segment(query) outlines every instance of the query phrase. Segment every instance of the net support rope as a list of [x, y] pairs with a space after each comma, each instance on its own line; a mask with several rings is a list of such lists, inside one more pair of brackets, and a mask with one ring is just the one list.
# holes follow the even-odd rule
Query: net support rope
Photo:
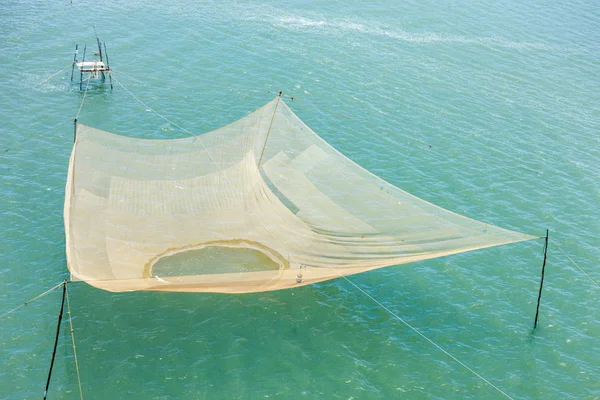
[[[299, 99], [302, 101], [314, 108], [321, 111], [326, 111], [332, 114], [349, 120], [371, 130], [371, 134], [396, 146], [399, 144], [391, 139], [386, 135], [379, 132], [397, 135], [398, 133], [379, 127], [376, 128], [365, 123], [357, 119], [335, 111], [326, 107], [320, 106], [309, 100], [305, 99]], [[512, 170], [519, 168], [525, 170], [538, 175], [542, 172], [523, 165], [511, 168], [503, 168], [502, 170], [513, 177], [520, 178], [522, 177], [512, 172]], [[430, 150], [434, 149], [432, 145], [416, 139], [403, 135], [402, 138], [418, 144]], [[459, 152], [457, 153], [474, 161], [480, 161], [463, 152]], [[440, 149], [439, 145], [435, 148]]]
[[278, 97], [270, 123], [265, 140], [263, 147], [257, 166], [258, 170], [260, 168], [261, 162], [263, 158], [266, 147], [273, 123], [277, 110], [279, 103], [281, 95], [281, 91]]
[[80, 374], [76, 349], [74, 334], [74, 330], [72, 322], [72, 317], [69, 298], [68, 287], [67, 282], [65, 282], [65, 286], [67, 305], [68, 316], [69, 318], [70, 331], [72, 342], [73, 351], [77, 376], [78, 384], [80, 395], [80, 399], [83, 400], [83, 394], [82, 390]]
[[451, 354], [425, 335], [383, 304], [345, 276], [339, 275], [363, 294], [374, 302], [396, 319], [401, 322], [439, 350], [483, 381], [507, 398], [512, 400], [513, 398], [488, 380]]
[[80, 106], [76, 115], [75, 118], [76, 119], [78, 118], [80, 114], [85, 101], [87, 92], [89, 87], [89, 82], [91, 78], [91, 77], [86, 80], [86, 87]]
[[[344, 118], [367, 128], [371, 130], [374, 135], [384, 140], [397, 147], [398, 143], [393, 141], [387, 136], [378, 132], [384, 132], [390, 134], [397, 134], [397, 132], [393, 132], [387, 129], [377, 127], [377, 129], [365, 123], [341, 113], [330, 109], [326, 107], [320, 106], [309, 100], [305, 99], [300, 99], [299, 103], [303, 102], [307, 103], [315, 109], [322, 111], [327, 111], [327, 112], [342, 118]], [[428, 149], [432, 149], [432, 145], [424, 142], [417, 139], [411, 138], [407, 136], [402, 136], [402, 138], [413, 142], [423, 146]]]
[[[208, 83], [205, 82], [197, 85], [197, 86], [202, 87], [208, 87], [222, 89], [225, 91], [239, 93], [243, 95], [249, 92], [256, 93], [268, 93], [273, 95], [277, 95], [277, 91], [270, 89], [254, 89], [241, 87], [225, 86], [212, 83]], [[127, 78], [132, 80], [139, 84], [146, 85], [146, 83], [139, 80], [133, 77], [129, 74], [120, 69], [111, 68], [111, 72], [114, 79], [114, 74], [126, 76]], [[176, 84], [176, 82], [162, 77], [145, 76], [144, 79], [147, 80], [151, 80], [162, 83], [167, 82], [171, 84]], [[284, 96], [292, 99], [294, 98], [288, 96]]]
[[598, 288], [600, 288], [600, 285], [585, 272], [568, 254], [564, 251], [556, 240], [552, 241], [558, 248], [582, 273]]
[[120, 74], [122, 74], [128, 78], [136, 82], [136, 83], [143, 84], [143, 82], [135, 78], [121, 70], [116, 70], [111, 68], [111, 71], [113, 76], [113, 78], [115, 73]]
[[34, 85], [33, 87], [36, 87], [41, 85], [49, 81], [57, 75], [64, 71], [73, 65], [71, 64], [69, 64], [69, 65], [47, 78]]
[[15, 308], [0, 315], [0, 319], [12, 313], [34, 301], [37, 300], [54, 291], [61, 287], [64, 283], [65, 282], [60, 282], [60, 283], [56, 285], [35, 297], [27, 301]]

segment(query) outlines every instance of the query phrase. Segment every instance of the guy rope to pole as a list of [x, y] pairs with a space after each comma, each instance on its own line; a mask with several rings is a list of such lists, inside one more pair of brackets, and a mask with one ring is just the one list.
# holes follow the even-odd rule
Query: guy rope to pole
[[277, 100], [270, 123], [265, 140], [257, 166], [257, 168], [260, 168], [260, 166], [264, 153], [271, 130], [275, 116], [276, 114], [280, 99], [281, 99], [282, 91], [280, 91], [278, 95]]
[[82, 389], [78, 362], [77, 358], [73, 326], [68, 291], [68, 282], [65, 278], [65, 280], [47, 290], [35, 297], [12, 309], [0, 315], [0, 319], [1, 319], [33, 302], [62, 287], [63, 287], [61, 304], [58, 319], [56, 334], [51, 361], [43, 398], [46, 400], [47, 396], [56, 355], [61, 325], [64, 309], [65, 299], [67, 303], [70, 331], [72, 342], [75, 364], [80, 395], [80, 399], [83, 400]]
[[54, 346], [49, 370], [43, 399], [46, 400], [51, 379], [56, 353], [60, 333], [60, 329], [63, 315], [65, 300], [66, 298], [67, 304], [68, 315], [69, 321], [70, 333], [72, 341], [73, 350], [79, 390], [81, 400], [83, 400], [83, 395], [78, 362], [77, 357], [72, 319], [68, 291], [68, 283], [66, 279], [61, 284], [63, 287], [61, 306], [58, 317], [58, 321]]
[[61, 322], [62, 321], [66, 292], [67, 280], [66, 282], [66, 278], [63, 283], [63, 289], [61, 305], [58, 317], [58, 321], [57, 325], [56, 336], [50, 366], [43, 398], [44, 400], [47, 398], [47, 394], [51, 379], [51, 376], [55, 359], [58, 342], [59, 338]]
[[534, 329], [537, 327], [538, 323], [539, 310], [542, 292], [543, 286], [544, 281], [545, 269], [547, 258], [548, 243], [549, 235], [549, 230], [547, 230], [546, 233], [544, 248], [543, 253], [544, 253], [543, 257], [543, 261], [539, 291], [538, 295], [536, 311], [534, 323]]
[[12, 309], [0, 315], [0, 319], [1, 319], [10, 314], [25, 306], [26, 306], [36, 300], [37, 300], [54, 291], [63, 285], [64, 285], [64, 282], [60, 282], [60, 283], [56, 285], [35, 297]]
[[67, 304], [67, 308], [69, 320], [70, 331], [72, 342], [73, 351], [77, 376], [78, 384], [80, 395], [80, 400], [83, 400], [83, 395], [79, 367], [77, 356], [76, 349], [74, 334], [74, 330], [72, 322], [72, 318], [69, 297], [68, 286], [65, 281], [65, 287]]

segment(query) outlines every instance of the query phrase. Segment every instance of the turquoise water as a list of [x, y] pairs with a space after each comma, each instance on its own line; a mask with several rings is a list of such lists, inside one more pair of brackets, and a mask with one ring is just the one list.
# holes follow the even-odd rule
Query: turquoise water
[[276, 271], [284, 267], [261, 251], [253, 248], [220, 246], [207, 246], [199, 249], [194, 249], [168, 255], [158, 259], [151, 267], [151, 276], [182, 276], [202, 274], [242, 273], [246, 272], [267, 271], [267, 270]]
[[[358, 286], [512, 398], [600, 399], [600, 295], [599, 238], [600, 190], [600, 13], [595, 2], [487, 1], [420, 2], [262, 1], [79, 1], [3, 0], [0, 4], [0, 152], [1, 189], [0, 238], [0, 315], [66, 278], [62, 216], [66, 170], [72, 143], [72, 121], [85, 97], [79, 122], [131, 136], [162, 138], [188, 135], [148, 110], [153, 110], [197, 134], [222, 126], [265, 104], [282, 89], [292, 110], [326, 140], [361, 165], [403, 189], [453, 211], [503, 227], [537, 235], [552, 231], [539, 328], [532, 332], [542, 256], [542, 241], [533, 241], [375, 271], [349, 278]], [[103, 292], [79, 282], [69, 287], [84, 399], [424, 399], [505, 398], [502, 394], [422, 338], [345, 280], [278, 292], [240, 295]], [[42, 397], [53, 344], [60, 292], [52, 293], [0, 320], [0, 400]], [[94, 44], [93, 24], [107, 46], [116, 81], [114, 89], [91, 87], [85, 95], [69, 80], [74, 44]], [[65, 320], [48, 398], [77, 399], [79, 395], [69, 330]], [[588, 279], [564, 253], [589, 275]]]

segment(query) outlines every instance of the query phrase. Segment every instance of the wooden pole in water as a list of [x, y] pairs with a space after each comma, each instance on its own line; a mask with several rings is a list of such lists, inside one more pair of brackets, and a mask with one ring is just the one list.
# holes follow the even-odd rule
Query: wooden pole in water
[[108, 55], [106, 48], [106, 44], [104, 41], [104, 52], [106, 59], [106, 68], [107, 68], [110, 81], [110, 85], [111, 91], [113, 88], [112, 77], [111, 72]]
[[77, 134], [77, 118], [75, 118], [74, 121], [74, 143], [76, 142]]
[[547, 258], [548, 242], [549, 234], [549, 230], [547, 230], [546, 237], [545, 236], [544, 254], [542, 270], [540, 285], [537, 303], [536, 313], [535, 317], [534, 326], [534, 330], [537, 326], [538, 322], [539, 310], [542, 292], [544, 280], [545, 269]]
[[59, 337], [62, 318], [63, 316], [64, 305], [66, 292], [66, 283], [67, 285], [66, 278], [63, 284], [63, 290], [61, 306], [60, 311], [58, 317], [58, 321], [56, 335], [50, 366], [45, 389], [43, 399], [46, 400], [49, 386], [50, 384], [52, 372], [56, 354]]
[[[80, 91], [82, 90], [83, 74], [83, 65], [81, 69], [80, 67]], [[85, 58], [87, 46], [87, 45], [88, 44], [84, 45], [84, 49], [82, 63], [85, 63]]]
[[72, 67], [71, 82], [73, 81], [74, 72], [74, 68], [76, 64], [77, 60], [78, 48], [78, 44], [76, 44], [76, 48], [75, 49], [73, 63]]

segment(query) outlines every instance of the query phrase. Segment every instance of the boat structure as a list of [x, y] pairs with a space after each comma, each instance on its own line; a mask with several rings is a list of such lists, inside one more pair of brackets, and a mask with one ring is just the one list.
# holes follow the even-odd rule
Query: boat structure
[[79, 54], [79, 46], [77, 43], [75, 48], [72, 67], [71, 81], [73, 81], [75, 77], [75, 70], [79, 70], [79, 84], [80, 90], [82, 90], [84, 81], [88, 83], [92, 80], [100, 81], [102, 83], [106, 83], [107, 76], [111, 90], [113, 87], [111, 71], [105, 42], [103, 43], [96, 36], [97, 50], [94, 54], [95, 59], [86, 59], [87, 45], [84, 45], [83, 52], [81, 60], [78, 58]]

